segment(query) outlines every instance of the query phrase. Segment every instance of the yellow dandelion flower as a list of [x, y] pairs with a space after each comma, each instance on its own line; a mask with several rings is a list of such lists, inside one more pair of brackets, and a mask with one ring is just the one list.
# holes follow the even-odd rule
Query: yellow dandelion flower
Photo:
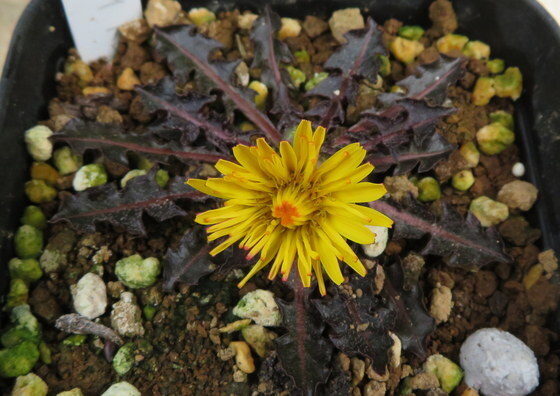
[[321, 295], [326, 293], [323, 272], [337, 285], [344, 281], [338, 261], [344, 262], [363, 277], [366, 273], [366, 269], [349, 245], [347, 239], [363, 245], [374, 243], [375, 235], [366, 225], [389, 227], [394, 223], [386, 216], [368, 207], [359, 205], [379, 199], [386, 193], [385, 186], [363, 181], [374, 169], [370, 163], [361, 164], [367, 152], [359, 143], [353, 143], [341, 149], [319, 165], [319, 153], [325, 137], [325, 129], [319, 126], [314, 133], [310, 121], [302, 121], [298, 127], [292, 145], [286, 141], [281, 141], [278, 153], [261, 138], [257, 140], [256, 146], [238, 145], [232, 149], [237, 163], [220, 159], [214, 167], [225, 176], [206, 180], [189, 179], [187, 183], [199, 191], [225, 200], [224, 206], [198, 214], [195, 220], [198, 224], [208, 225], [208, 241], [227, 238], [209, 253], [214, 256], [239, 241], [239, 247], [246, 250], [248, 260], [260, 254], [258, 261], [238, 286], [242, 287], [254, 274], [272, 262], [268, 279], [274, 279], [280, 271], [284, 280], [288, 278], [293, 264], [297, 261], [297, 270], [304, 286], [310, 286], [313, 272], [317, 279]]

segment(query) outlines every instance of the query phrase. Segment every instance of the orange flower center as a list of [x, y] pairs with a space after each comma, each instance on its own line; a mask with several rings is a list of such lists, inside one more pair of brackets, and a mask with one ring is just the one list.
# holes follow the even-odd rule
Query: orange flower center
[[274, 206], [273, 211], [273, 216], [281, 219], [281, 224], [284, 226], [289, 226], [294, 224], [295, 220], [300, 214], [297, 207], [291, 203], [287, 201], [283, 201], [278, 205]]

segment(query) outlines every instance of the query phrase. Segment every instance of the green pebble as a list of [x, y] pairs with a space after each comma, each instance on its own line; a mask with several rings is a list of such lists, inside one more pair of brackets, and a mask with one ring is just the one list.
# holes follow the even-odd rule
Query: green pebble
[[24, 376], [20, 376], [17, 378], [12, 391], [11, 396], [47, 396], [48, 392], [48, 386], [44, 380], [40, 377], [33, 373], [30, 373]]
[[123, 177], [120, 182], [121, 187], [124, 188], [128, 182], [130, 180], [136, 177], [146, 175], [147, 171], [146, 170], [138, 169], [133, 169], [126, 173]]
[[470, 41], [464, 46], [463, 53], [468, 57], [480, 60], [488, 59], [490, 56], [491, 49], [486, 43], [479, 41]]
[[474, 175], [471, 170], [462, 170], [453, 175], [452, 180], [452, 186], [456, 189], [460, 191], [466, 191], [471, 188], [475, 181]]
[[23, 215], [20, 220], [23, 225], [29, 225], [41, 230], [47, 227], [47, 221], [45, 216], [42, 210], [38, 207], [34, 205], [30, 205], [25, 208]]
[[418, 181], [417, 186], [419, 191], [418, 196], [418, 200], [423, 202], [427, 202], [434, 201], [440, 199], [441, 195], [441, 191], [440, 186], [436, 179], [432, 177], [424, 177]]
[[156, 183], [162, 188], [165, 188], [168, 183], [170, 178], [169, 173], [168, 171], [161, 169], [160, 169], [156, 172], [155, 179]]
[[489, 114], [489, 117], [491, 121], [491, 123], [495, 123], [496, 122], [501, 124], [507, 128], [513, 131], [515, 126], [514, 123], [513, 115], [504, 111], [499, 110]]
[[127, 373], [134, 366], [135, 360], [134, 356], [136, 347], [134, 343], [127, 343], [120, 348], [115, 355], [112, 364], [114, 369], [119, 375], [123, 375]]
[[424, 34], [425, 30], [420, 26], [402, 26], [398, 31], [398, 35], [401, 37], [411, 40], [416, 41], [420, 39]]
[[0, 337], [0, 341], [4, 347], [8, 348], [19, 344], [24, 341], [28, 341], [32, 342], [36, 344], [39, 342], [38, 334], [35, 334], [25, 327], [20, 326], [16, 326], [9, 329]]
[[43, 272], [39, 264], [38, 260], [32, 258], [26, 259], [12, 258], [8, 263], [9, 272], [11, 278], [18, 278], [23, 280], [28, 283], [36, 281], [42, 277]]
[[495, 78], [495, 88], [497, 96], [503, 98], [510, 98], [516, 100], [521, 96], [522, 90], [523, 80], [521, 72], [519, 68], [515, 67], [508, 67], [503, 74], [497, 75]]
[[51, 350], [45, 342], [40, 342], [38, 347], [40, 354], [41, 361], [46, 364], [48, 364], [52, 363], [52, 352]]
[[10, 282], [10, 288], [6, 298], [5, 308], [11, 308], [26, 304], [27, 303], [28, 295], [29, 290], [25, 282], [21, 279], [12, 279]]
[[460, 146], [459, 152], [466, 162], [469, 168], [473, 168], [477, 166], [479, 162], [480, 158], [480, 153], [474, 142], [469, 141]]
[[391, 65], [390, 61], [389, 56], [383, 55], [378, 55], [379, 59], [380, 59], [381, 65], [379, 70], [379, 74], [384, 77], [385, 77], [391, 74]]
[[498, 122], [494, 122], [480, 129], [476, 134], [477, 143], [482, 152], [488, 155], [493, 155], [501, 153], [503, 151], [513, 143], [515, 139], [515, 134], [509, 129]]
[[506, 220], [509, 216], [509, 209], [505, 204], [493, 200], [485, 196], [480, 196], [473, 200], [472, 200], [469, 206], [469, 210], [480, 222], [483, 227], [487, 227], [494, 226]]
[[73, 180], [73, 187], [75, 191], [83, 191], [89, 188], [106, 184], [108, 180], [108, 176], [105, 169], [103, 165], [101, 164], [92, 163], [87, 165], [82, 166], [76, 173]]
[[503, 72], [505, 68], [505, 64], [504, 60], [500, 59], [491, 59], [493, 60], [488, 60], [486, 61], [486, 65], [491, 74], [498, 74]]
[[12, 347], [0, 350], [0, 377], [13, 377], [22, 376], [28, 374], [39, 359], [39, 351], [37, 345], [29, 341], [24, 341], [19, 344]]
[[304, 50], [294, 51], [294, 56], [299, 64], [310, 63], [311, 59], [309, 54], [308, 51]]
[[72, 149], [67, 146], [55, 150], [53, 157], [53, 161], [55, 166], [61, 175], [67, 175], [76, 172], [82, 165], [82, 161], [81, 157], [73, 153]]
[[424, 370], [437, 376], [441, 387], [445, 392], [450, 393], [457, 387], [463, 378], [463, 371], [457, 364], [443, 356], [438, 354], [439, 355], [433, 355], [428, 358], [424, 364]]
[[155, 315], [156, 311], [157, 313], [157, 308], [152, 305], [147, 305], [143, 307], [143, 312], [146, 319], [146, 320], [151, 321]]
[[30, 305], [20, 305], [13, 309], [10, 315], [10, 319], [11, 323], [17, 326], [24, 327], [28, 329], [31, 333], [35, 335], [37, 339], [40, 338], [41, 331], [39, 323], [35, 316], [31, 312]]
[[122, 281], [128, 288], [142, 288], [150, 286], [156, 282], [157, 278], [161, 271], [161, 266], [159, 261], [157, 258], [151, 257], [144, 259], [139, 255], [137, 254], [120, 260], [116, 263], [115, 272], [120, 281]]
[[14, 239], [14, 246], [17, 256], [22, 259], [35, 258], [39, 257], [43, 248], [43, 234], [41, 230], [29, 225], [23, 225], [17, 229]]
[[321, 72], [319, 73], [315, 73], [313, 77], [311, 78], [306, 82], [304, 87], [305, 91], [309, 91], [316, 87], [318, 84], [329, 76], [329, 74], [325, 72]]
[[68, 346], [79, 346], [83, 344], [86, 340], [87, 339], [87, 335], [83, 334], [75, 334], [65, 338], [62, 342], [62, 344]]
[[44, 203], [53, 201], [56, 197], [58, 193], [56, 189], [48, 185], [42, 180], [31, 180], [25, 183], [25, 193], [30, 201], [34, 203]]
[[292, 66], [287, 66], [286, 68], [295, 87], [299, 89], [299, 88], [306, 80], [306, 76], [304, 72]]

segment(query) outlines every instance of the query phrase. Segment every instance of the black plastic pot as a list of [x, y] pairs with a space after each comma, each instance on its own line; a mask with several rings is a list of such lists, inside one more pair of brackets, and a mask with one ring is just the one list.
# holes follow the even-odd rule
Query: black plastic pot
[[[481, 40], [491, 45], [494, 56], [505, 59], [508, 65], [520, 66], [525, 79], [523, 98], [516, 103], [517, 137], [527, 169], [527, 178], [537, 186], [541, 193], [534, 213], [535, 219], [543, 232], [542, 247], [560, 249], [560, 185], [560, 80], [560, 27], [535, 0], [459, 0], [454, 4], [460, 23], [460, 31], [472, 38]], [[0, 186], [0, 265], [4, 265], [13, 255], [12, 238], [26, 201], [23, 191], [23, 184], [28, 178], [28, 158], [23, 141], [23, 132], [39, 120], [47, 118], [46, 105], [55, 94], [54, 74], [60, 70], [67, 51], [73, 44], [59, 0], [33, 0], [18, 23], [0, 82], [0, 168], [2, 175]], [[187, 7], [204, 6], [215, 9], [242, 8], [257, 9], [267, 2], [282, 15], [301, 17], [308, 14], [327, 14], [336, 9], [357, 6], [363, 8], [380, 23], [391, 17], [427, 25], [428, 7], [432, 0], [358, 0], [354, 1], [336, 0], [267, 0], [215, 1], [190, 0], [184, 2]], [[6, 276], [0, 277], [0, 290], [5, 290]]]

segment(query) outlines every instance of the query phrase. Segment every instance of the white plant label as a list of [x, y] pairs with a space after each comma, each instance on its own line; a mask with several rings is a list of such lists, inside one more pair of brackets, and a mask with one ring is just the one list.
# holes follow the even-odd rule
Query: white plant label
[[110, 60], [113, 56], [118, 42], [118, 35], [117, 30], [119, 26], [125, 23], [142, 17], [142, 11], [141, 0], [62, 0], [68, 23], [77, 49], [82, 59], [87, 63], [104, 57]]

